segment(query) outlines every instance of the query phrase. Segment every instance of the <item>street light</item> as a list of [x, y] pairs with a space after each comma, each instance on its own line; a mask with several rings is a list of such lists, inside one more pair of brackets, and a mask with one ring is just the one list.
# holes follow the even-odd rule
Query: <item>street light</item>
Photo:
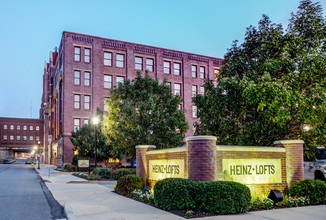
[[35, 153], [37, 153], [37, 146], [35, 144], [33, 152], [34, 152], [33, 160], [35, 165], [36, 164], [35, 159], [36, 159], [35, 156], [36, 156]]
[[98, 118], [95, 116], [92, 120], [92, 121], [94, 125], [95, 139], [95, 157], [94, 155], [95, 163], [95, 169], [97, 166], [97, 148], [96, 144], [97, 140], [96, 131], [96, 127], [99, 122]]
[[40, 169], [40, 141], [38, 141], [38, 169]]

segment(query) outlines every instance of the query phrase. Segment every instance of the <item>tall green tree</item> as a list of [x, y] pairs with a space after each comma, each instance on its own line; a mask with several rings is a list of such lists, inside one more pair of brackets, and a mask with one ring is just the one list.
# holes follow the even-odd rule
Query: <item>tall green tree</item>
[[157, 149], [170, 148], [183, 145], [183, 136], [189, 127], [185, 119], [184, 113], [178, 108], [182, 101], [182, 97], [172, 95], [170, 86], [166, 85], [166, 81], [160, 84], [157, 79], [151, 78], [146, 72], [144, 78], [139, 71], [136, 78], [132, 81], [126, 80], [124, 84], [120, 84], [116, 89], [112, 89], [109, 93], [109, 97], [106, 103], [108, 107], [108, 115], [104, 117], [103, 130], [105, 135], [107, 136], [108, 144], [112, 146], [115, 155], [122, 153], [135, 159], [135, 146], [144, 144], [155, 145]]
[[95, 150], [95, 129], [96, 131], [97, 161], [102, 161], [107, 159], [113, 157], [112, 152], [112, 147], [106, 143], [108, 138], [103, 134], [102, 130], [103, 116], [103, 112], [98, 108], [96, 116], [99, 120], [99, 125], [93, 125], [90, 117], [89, 124], [85, 125], [79, 129], [71, 133], [72, 137], [70, 139], [74, 146], [73, 150], [75, 151], [77, 150], [80, 157], [90, 158], [94, 158]]
[[258, 28], [250, 26], [247, 30], [244, 42], [239, 46], [235, 41], [225, 57], [218, 79], [216, 88], [209, 80], [205, 84], [205, 95], [194, 98], [194, 102], [198, 107], [200, 122], [196, 126], [196, 134], [218, 135], [221, 143], [226, 144], [259, 145], [273, 145], [273, 141], [283, 139], [301, 139], [305, 141], [305, 160], [312, 160], [317, 146], [325, 145], [326, 137], [326, 37], [326, 21], [322, 14], [322, 9], [320, 5], [309, 0], [301, 1], [297, 13], [292, 13], [288, 28], [284, 31], [281, 25], [273, 24], [265, 14], [259, 23]]

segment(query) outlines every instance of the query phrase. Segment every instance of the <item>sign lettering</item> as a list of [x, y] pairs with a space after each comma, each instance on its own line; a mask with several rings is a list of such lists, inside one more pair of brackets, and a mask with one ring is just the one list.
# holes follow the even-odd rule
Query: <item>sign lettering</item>
[[184, 159], [168, 159], [166, 160], [150, 160], [149, 163], [149, 179], [152, 180], [160, 180], [166, 178], [184, 178]]

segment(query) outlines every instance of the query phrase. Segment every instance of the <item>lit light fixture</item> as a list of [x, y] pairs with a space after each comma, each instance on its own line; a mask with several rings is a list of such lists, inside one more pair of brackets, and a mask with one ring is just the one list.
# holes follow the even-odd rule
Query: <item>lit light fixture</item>
[[99, 121], [97, 117], [93, 117], [92, 121], [94, 125], [97, 125]]
[[303, 128], [304, 131], [309, 131], [311, 129], [309, 125], [304, 125]]
[[37, 146], [34, 146], [34, 150], [38, 149], [37, 148]]

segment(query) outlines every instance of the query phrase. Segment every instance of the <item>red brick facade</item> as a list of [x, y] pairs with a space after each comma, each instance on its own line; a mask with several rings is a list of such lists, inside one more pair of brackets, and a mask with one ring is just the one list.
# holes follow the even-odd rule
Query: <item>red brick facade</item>
[[53, 139], [53, 158], [55, 153], [57, 158], [62, 158], [64, 163], [70, 163], [73, 155], [72, 146], [69, 138], [71, 133], [74, 129], [74, 123], [79, 122], [79, 126], [83, 126], [89, 117], [95, 114], [97, 107], [104, 110], [104, 100], [108, 95], [109, 90], [114, 87], [119, 80], [124, 79], [134, 79], [138, 70], [145, 73], [145, 69], [149, 69], [149, 75], [158, 79], [161, 83], [165, 77], [171, 85], [172, 92], [180, 92], [184, 100], [181, 107], [184, 109], [190, 128], [186, 135], [189, 136], [193, 134], [192, 124], [199, 119], [193, 117], [192, 93], [200, 93], [205, 78], [214, 79], [214, 71], [217, 71], [221, 64], [221, 59], [193, 54], [149, 46], [125, 42], [69, 32], [64, 32], [62, 36], [61, 42], [58, 50], [51, 52], [49, 62], [45, 65], [44, 74], [44, 85], [42, 102], [40, 114], [44, 119], [45, 127], [49, 127], [48, 133], [52, 135]]

